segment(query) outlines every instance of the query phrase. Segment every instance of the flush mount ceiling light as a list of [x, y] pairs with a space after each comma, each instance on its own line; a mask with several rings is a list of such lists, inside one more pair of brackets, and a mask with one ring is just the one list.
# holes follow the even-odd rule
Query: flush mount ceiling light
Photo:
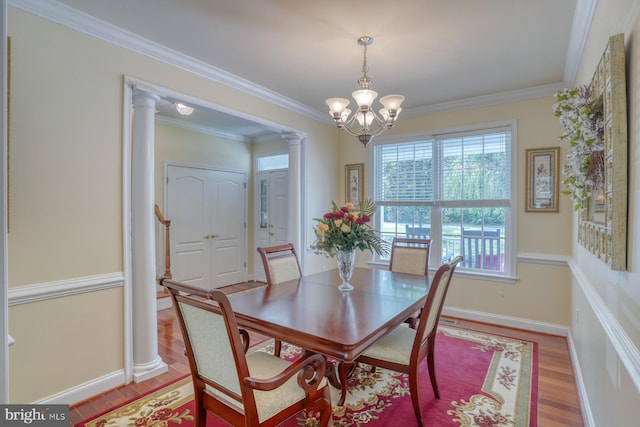
[[400, 106], [404, 99], [403, 95], [388, 95], [380, 98], [380, 102], [383, 106], [377, 114], [372, 107], [373, 102], [379, 94], [369, 88], [372, 79], [367, 75], [368, 70], [366, 53], [368, 45], [372, 44], [373, 40], [370, 36], [362, 36], [357, 41], [364, 49], [362, 76], [358, 81], [360, 89], [353, 92], [352, 96], [357, 104], [357, 109], [352, 116], [351, 111], [348, 107], [350, 100], [343, 98], [328, 98], [325, 103], [329, 106], [331, 116], [340, 130], [344, 130], [351, 135], [357, 137], [365, 147], [376, 136], [395, 125], [396, 119], [401, 110]]
[[194, 108], [193, 108], [181, 103], [174, 103], [175, 107], [179, 114], [186, 116], [188, 116], [192, 114], [194, 110]]

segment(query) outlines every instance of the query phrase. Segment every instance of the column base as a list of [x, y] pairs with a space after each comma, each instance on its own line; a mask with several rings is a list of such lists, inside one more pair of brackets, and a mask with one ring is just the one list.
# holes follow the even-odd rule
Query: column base
[[168, 371], [168, 365], [159, 357], [154, 361], [147, 364], [134, 364], [133, 371], [133, 381], [137, 383], [141, 382], [159, 375]]

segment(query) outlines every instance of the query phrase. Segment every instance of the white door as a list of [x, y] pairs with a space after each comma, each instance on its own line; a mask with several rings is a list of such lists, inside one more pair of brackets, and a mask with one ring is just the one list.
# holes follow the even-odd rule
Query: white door
[[171, 221], [171, 256], [173, 277], [178, 280], [208, 289], [246, 281], [246, 195], [245, 174], [241, 173], [170, 165], [167, 169], [167, 219]]
[[256, 175], [255, 220], [256, 228], [254, 233], [255, 237], [254, 265], [255, 280], [266, 281], [261, 259], [256, 248], [288, 243], [287, 229], [288, 213], [288, 171], [284, 170], [259, 172]]

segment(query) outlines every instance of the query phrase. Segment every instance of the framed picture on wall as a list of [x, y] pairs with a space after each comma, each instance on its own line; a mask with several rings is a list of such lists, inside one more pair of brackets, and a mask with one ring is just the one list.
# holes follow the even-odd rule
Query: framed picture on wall
[[359, 208], [364, 194], [364, 187], [363, 183], [364, 177], [364, 166], [363, 162], [358, 164], [349, 164], [345, 165], [345, 196], [346, 202], [350, 202], [357, 208]]
[[549, 147], [551, 148], [526, 149], [526, 200], [525, 211], [530, 212], [558, 212], [558, 165], [559, 147]]

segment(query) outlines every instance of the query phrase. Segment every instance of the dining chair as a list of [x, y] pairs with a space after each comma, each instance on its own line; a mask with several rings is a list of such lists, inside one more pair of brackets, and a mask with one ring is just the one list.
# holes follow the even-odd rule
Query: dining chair
[[169, 290], [183, 336], [193, 381], [195, 408], [195, 427], [205, 427], [208, 410], [229, 424], [236, 426], [273, 426], [279, 424], [303, 410], [314, 407], [320, 414], [320, 425], [327, 426], [332, 420], [329, 384], [324, 376], [326, 367], [324, 356], [307, 352], [300, 360], [290, 362], [262, 351], [246, 352], [230, 302], [224, 292], [216, 289], [208, 291], [163, 277], [159, 283]]
[[301, 277], [301, 270], [294, 246], [290, 243], [266, 247], [261, 247], [257, 248], [262, 260], [266, 276], [267, 284], [270, 285], [276, 284]]
[[[262, 260], [263, 265], [268, 286], [275, 285], [286, 281], [300, 278], [302, 275], [298, 259], [293, 244], [287, 242], [287, 244], [265, 247], [261, 247], [257, 248]], [[281, 352], [282, 344], [281, 340], [275, 340], [274, 345], [274, 355], [279, 357]]]
[[389, 268], [391, 271], [426, 276], [428, 273], [428, 265], [431, 239], [409, 238], [405, 238], [395, 237], [392, 242]]
[[435, 346], [439, 320], [444, 301], [454, 272], [458, 264], [463, 260], [463, 256], [457, 256], [450, 262], [440, 266], [433, 277], [422, 313], [422, 318], [415, 330], [411, 328], [401, 325], [369, 347], [356, 361], [362, 363], [408, 374], [411, 397], [415, 415], [420, 427], [424, 426], [419, 396], [418, 375], [420, 363], [426, 358], [432, 387], [436, 398], [440, 398], [435, 369]]
[[[392, 242], [389, 269], [394, 272], [398, 272], [426, 276], [428, 275], [428, 268], [431, 239], [421, 238], [407, 238], [395, 237]], [[405, 320], [411, 327], [415, 329], [421, 313], [419, 312]]]

